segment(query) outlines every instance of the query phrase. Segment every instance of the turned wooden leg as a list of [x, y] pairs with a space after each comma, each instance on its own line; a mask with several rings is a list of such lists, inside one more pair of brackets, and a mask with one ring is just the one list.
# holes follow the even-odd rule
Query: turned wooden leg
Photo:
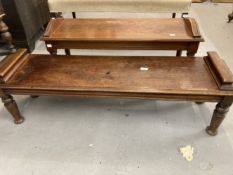
[[20, 113], [17, 105], [15, 101], [11, 95], [4, 95], [2, 98], [2, 102], [3, 102], [5, 107], [9, 112], [13, 116], [15, 124], [20, 124], [24, 122], [24, 118], [22, 117]]
[[182, 50], [177, 50], [176, 56], [179, 57], [182, 55]]
[[226, 114], [229, 110], [230, 105], [231, 107], [232, 102], [232, 98], [228, 97], [229, 98], [225, 98], [224, 100], [217, 104], [212, 117], [211, 121], [210, 126], [209, 125], [206, 129], [206, 131], [209, 135], [213, 136], [217, 135], [217, 130], [221, 124], [224, 119]]
[[70, 49], [65, 49], [65, 54], [67, 55], [71, 55]]

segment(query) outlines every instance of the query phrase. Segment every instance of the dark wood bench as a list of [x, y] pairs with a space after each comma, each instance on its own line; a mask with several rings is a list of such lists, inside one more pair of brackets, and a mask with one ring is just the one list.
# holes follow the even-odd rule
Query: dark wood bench
[[95, 49], [118, 50], [177, 50], [177, 56], [180, 56], [182, 50], [186, 50], [188, 56], [194, 56], [198, 49], [200, 42], [204, 41], [199, 31], [198, 26], [195, 20], [191, 18], [159, 19], [67, 19], [59, 18], [51, 20], [47, 27], [47, 29], [42, 40], [44, 40], [48, 51], [52, 54], [56, 54], [58, 49], [66, 49], [66, 54], [70, 56], [70, 49]]
[[107, 97], [116, 97], [165, 100], [178, 100], [200, 102], [217, 102], [210, 125], [206, 130], [209, 135], [217, 135], [217, 130], [223, 120], [231, 105], [233, 100], [233, 75], [223, 60], [219, 58], [215, 52], [209, 52], [206, 57], [192, 57], [192, 59], [185, 57], [131, 57], [97, 56], [81, 56], [49, 55], [37, 55], [29, 54], [24, 50], [21, 49], [16, 53], [5, 58], [0, 65], [0, 95], [5, 106], [14, 118], [16, 124], [22, 123], [24, 119], [20, 113], [12, 95], [33, 95], [82, 96]]

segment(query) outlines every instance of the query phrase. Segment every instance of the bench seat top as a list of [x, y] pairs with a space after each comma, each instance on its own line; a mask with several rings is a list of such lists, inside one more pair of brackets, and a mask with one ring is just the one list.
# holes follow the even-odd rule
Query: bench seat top
[[34, 92], [47, 94], [56, 93], [68, 93], [88, 95], [89, 94], [103, 94], [107, 96], [116, 96], [122, 94], [128, 94], [129, 97], [142, 97], [164, 95], [182, 96], [184, 98], [187, 96], [207, 96], [215, 98], [223, 96], [233, 96], [232, 86], [233, 80], [233, 75], [224, 62], [216, 53], [210, 52], [207, 57], [197, 57], [193, 58], [181, 57], [140, 57], [92, 56], [73, 56], [51, 55], [41, 55], [27, 54], [24, 50], [20, 50], [19, 52], [6, 58], [0, 65], [0, 76], [1, 80], [0, 87], [13, 93], [25, 93]]
[[198, 42], [203, 41], [198, 26], [196, 22], [193, 18], [169, 19], [163, 18], [165, 19], [77, 19], [62, 19], [54, 19], [50, 21], [42, 39], [46, 41], [111, 41], [173, 41], [177, 42], [181, 41]]

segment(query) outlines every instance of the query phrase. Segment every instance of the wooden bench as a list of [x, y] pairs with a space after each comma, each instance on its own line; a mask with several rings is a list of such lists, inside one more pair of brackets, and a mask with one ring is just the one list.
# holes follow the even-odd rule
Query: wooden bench
[[198, 26], [195, 20], [191, 18], [184, 18], [176, 19], [178, 18], [164, 19], [77, 19], [65, 19], [61, 18], [52, 20], [49, 23], [42, 39], [45, 41], [47, 49], [51, 54], [56, 54], [58, 49], [66, 49], [66, 54], [70, 55], [70, 49], [95, 49], [118, 50], [177, 50], [177, 56], [180, 56], [182, 50], [187, 50], [187, 56], [194, 56], [198, 49], [199, 43], [204, 41], [199, 31]]
[[200, 102], [216, 102], [218, 103], [214, 111], [210, 125], [206, 130], [209, 135], [217, 135], [217, 130], [223, 120], [231, 105], [233, 100], [233, 75], [223, 60], [219, 58], [215, 52], [209, 52], [206, 57], [192, 57], [192, 59], [185, 57], [125, 57], [103, 56], [75, 56], [53, 55], [37, 55], [29, 54], [24, 50], [20, 49], [18, 52], [5, 58], [0, 65], [0, 95], [5, 106], [14, 118], [16, 124], [22, 123], [24, 119], [20, 113], [12, 95], [38, 95], [77, 96], [112, 97], [117, 97], [147, 99], [172, 100], [178, 100]]

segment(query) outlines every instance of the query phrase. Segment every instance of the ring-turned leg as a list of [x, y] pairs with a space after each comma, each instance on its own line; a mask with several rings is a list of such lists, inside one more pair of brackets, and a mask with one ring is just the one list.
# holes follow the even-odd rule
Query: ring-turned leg
[[17, 105], [15, 101], [11, 95], [5, 95], [3, 96], [2, 97], [2, 102], [3, 102], [5, 107], [9, 112], [13, 116], [15, 124], [20, 124], [24, 122], [24, 119], [20, 113]]
[[221, 124], [224, 119], [226, 114], [229, 110], [230, 107], [232, 103], [232, 98], [228, 97], [228, 98], [226, 97], [225, 99], [217, 104], [212, 117], [211, 121], [210, 126], [209, 125], [206, 129], [206, 131], [209, 135], [213, 136], [217, 135], [217, 130]]

